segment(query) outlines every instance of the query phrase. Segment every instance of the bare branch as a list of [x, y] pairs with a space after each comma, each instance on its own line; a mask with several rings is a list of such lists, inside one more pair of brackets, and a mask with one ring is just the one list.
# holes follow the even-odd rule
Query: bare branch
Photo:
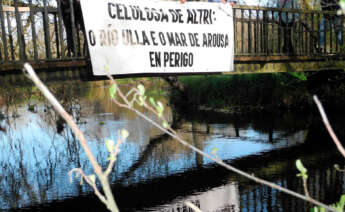
[[322, 118], [324, 125], [325, 123], [326, 128], [328, 131], [338, 150], [342, 155], [345, 159], [345, 150], [341, 143], [337, 137], [330, 124], [326, 114], [321, 103], [316, 95], [314, 95], [313, 98], [318, 108]]
[[196, 212], [202, 212], [197, 206], [192, 203], [188, 201], [186, 201], [185, 204]]
[[82, 179], [83, 179], [93, 188], [96, 195], [104, 204], [107, 204], [107, 201], [103, 194], [101, 194], [96, 185], [95, 182], [91, 181], [89, 177], [85, 174], [81, 168], [75, 168], [69, 171], [71, 172], [67, 173], [70, 175], [70, 179], [72, 182], [73, 174], [74, 173], [75, 173], [79, 174]]

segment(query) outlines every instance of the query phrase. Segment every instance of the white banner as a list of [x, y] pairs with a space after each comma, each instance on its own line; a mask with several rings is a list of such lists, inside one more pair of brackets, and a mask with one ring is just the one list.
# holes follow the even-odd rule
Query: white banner
[[94, 75], [153, 73], [186, 73], [209, 72], [224, 72], [233, 70], [234, 48], [232, 8], [230, 4], [199, 2], [188, 2], [183, 4], [179, 2], [146, 0], [81, 0], [81, 2]]

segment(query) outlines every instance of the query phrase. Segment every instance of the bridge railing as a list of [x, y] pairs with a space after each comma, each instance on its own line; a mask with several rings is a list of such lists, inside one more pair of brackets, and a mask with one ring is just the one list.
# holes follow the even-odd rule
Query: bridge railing
[[53, 61], [67, 59], [72, 59], [85, 58], [87, 53], [84, 36], [83, 36], [81, 31], [76, 31], [73, 35], [73, 39], [76, 44], [73, 49], [68, 48], [67, 38], [65, 25], [62, 16], [59, 3], [55, 7], [47, 5], [47, 0], [43, 0], [43, 5], [33, 5], [31, 0], [29, 0], [29, 4], [19, 6], [18, 0], [14, 0], [13, 5], [3, 5], [1, 0], [0, 3], [0, 61], [3, 62], [40, 61]]
[[[284, 56], [306, 56], [312, 59], [316, 56], [324, 57], [331, 56], [345, 55], [344, 44], [344, 16], [337, 16], [336, 12], [314, 11], [305, 11], [294, 9], [288, 9], [242, 6], [233, 7], [234, 16], [235, 56], [246, 58], [260, 57], [264, 59], [270, 56], [278, 56], [277, 58]], [[12, 5], [4, 5], [2, 0], [0, 0], [0, 63], [12, 63], [26, 61], [57, 61], [83, 59], [88, 56], [85, 38], [77, 20], [75, 9], [69, 9], [70, 13], [67, 13], [61, 9], [62, 2], [70, 8], [76, 7], [74, 0], [57, 0], [57, 5], [48, 5], [48, 0], [42, 0], [40, 5], [29, 0], [26, 5], [20, 4], [18, 0], [13, 0]]]
[[337, 16], [336, 12], [324, 11], [306, 11], [294, 9], [268, 8], [262, 7], [236, 6], [233, 8], [234, 14], [235, 55], [240, 56], [307, 56], [323, 56], [342, 55], [345, 53], [344, 48], [344, 16]]

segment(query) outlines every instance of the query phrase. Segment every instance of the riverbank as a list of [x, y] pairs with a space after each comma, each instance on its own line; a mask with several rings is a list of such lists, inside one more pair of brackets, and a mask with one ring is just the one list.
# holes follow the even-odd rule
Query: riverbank
[[185, 108], [186, 106], [202, 110], [210, 110], [228, 113], [241, 113], [256, 112], [260, 111], [265, 112], [276, 112], [289, 110], [302, 112], [316, 109], [312, 97], [315, 93], [329, 109], [336, 110], [342, 109], [345, 104], [345, 83], [343, 80], [335, 79], [331, 73], [309, 73], [305, 74], [308, 81], [301, 80], [290, 74], [284, 73], [279, 73], [275, 74], [259, 74], [237, 75], [219, 75], [197, 76], [186, 76], [178, 78], [185, 86], [184, 93], [172, 92], [171, 101], [176, 106]]

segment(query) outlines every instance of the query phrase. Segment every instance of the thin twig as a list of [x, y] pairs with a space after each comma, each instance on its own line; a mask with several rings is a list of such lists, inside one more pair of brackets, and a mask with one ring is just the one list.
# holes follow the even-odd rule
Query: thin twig
[[186, 201], [185, 204], [196, 212], [202, 212], [197, 206], [192, 203], [188, 201]]
[[310, 198], [309, 189], [308, 191], [307, 183], [307, 179], [306, 179], [303, 177], [302, 176], [304, 190], [305, 194], [306, 197]]
[[69, 174], [72, 182], [73, 173], [77, 173], [91, 186], [94, 190], [96, 196], [105, 204], [107, 204], [106, 198], [105, 198], [103, 194], [101, 194], [97, 187], [95, 183], [91, 181], [89, 177], [85, 174], [81, 168], [75, 168], [71, 170], [70, 169]]
[[330, 124], [326, 114], [323, 108], [322, 103], [321, 103], [316, 95], [314, 95], [313, 98], [317, 106], [322, 118], [324, 125], [325, 123], [326, 128], [328, 131], [338, 150], [342, 155], [345, 159], [345, 150], [341, 143], [337, 137]]

